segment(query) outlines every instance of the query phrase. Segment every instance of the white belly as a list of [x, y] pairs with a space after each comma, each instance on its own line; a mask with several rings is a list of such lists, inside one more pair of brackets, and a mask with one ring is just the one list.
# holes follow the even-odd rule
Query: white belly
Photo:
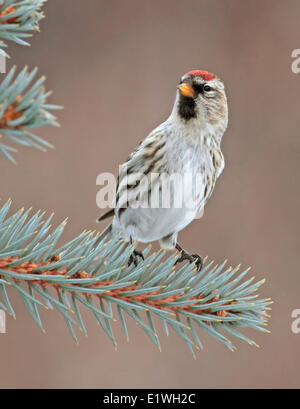
[[128, 240], [132, 239], [143, 242], [149, 242], [158, 240], [170, 234], [177, 232], [181, 230], [194, 220], [199, 209], [199, 205], [204, 194], [204, 185], [198, 179], [197, 190], [195, 187], [196, 183], [195, 179], [186, 177], [185, 179], [176, 180], [171, 182], [171, 186], [166, 182], [157, 199], [155, 195], [149, 198], [149, 203], [144, 200], [140, 202], [143, 206], [136, 208], [129, 207], [121, 211], [120, 218], [116, 217], [113, 222], [113, 230], [120, 232], [122, 236]]

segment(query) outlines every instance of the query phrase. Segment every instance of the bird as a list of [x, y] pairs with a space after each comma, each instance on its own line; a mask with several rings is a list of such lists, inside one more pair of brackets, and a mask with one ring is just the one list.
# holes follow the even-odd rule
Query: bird
[[[128, 243], [138, 242], [147, 243], [158, 240], [162, 249], [180, 251], [176, 262], [188, 261], [195, 264], [197, 270], [201, 271], [203, 260], [199, 254], [189, 254], [178, 242], [178, 233], [194, 220], [203, 210], [214, 189], [216, 181], [223, 171], [225, 163], [221, 148], [221, 142], [228, 125], [228, 107], [224, 84], [220, 78], [207, 70], [192, 70], [182, 76], [177, 87], [174, 105], [168, 118], [145, 137], [120, 167], [117, 184], [115, 206], [96, 220], [100, 222], [112, 216], [112, 221], [100, 235], [99, 239], [118, 235]], [[127, 263], [137, 265], [140, 256], [143, 260], [143, 252], [134, 249]], [[167, 191], [169, 195], [168, 206], [162, 205]], [[182, 194], [186, 200], [182, 201]], [[175, 203], [180, 196], [181, 200]], [[153, 206], [153, 197], [156, 201]], [[187, 206], [186, 201], [191, 202]]]

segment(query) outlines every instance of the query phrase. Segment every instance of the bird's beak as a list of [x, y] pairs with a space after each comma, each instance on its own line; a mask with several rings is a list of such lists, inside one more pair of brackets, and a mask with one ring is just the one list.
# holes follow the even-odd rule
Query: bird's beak
[[183, 85], [178, 85], [177, 87], [180, 91], [182, 96], [193, 98], [195, 95], [194, 91], [192, 87], [193, 86], [191, 86], [187, 84], [181, 84]]

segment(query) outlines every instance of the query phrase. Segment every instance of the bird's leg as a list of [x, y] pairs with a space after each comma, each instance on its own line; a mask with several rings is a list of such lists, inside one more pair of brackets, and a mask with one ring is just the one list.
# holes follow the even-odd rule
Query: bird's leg
[[[128, 267], [133, 263], [136, 267], [138, 264], [138, 257], [141, 257], [144, 261], [144, 257], [142, 252], [134, 249], [130, 256], [128, 260]], [[132, 237], [130, 237], [130, 244], [132, 244]]]
[[201, 271], [203, 263], [203, 260], [201, 256], [197, 254], [190, 254], [188, 253], [177, 243], [175, 247], [176, 247], [177, 250], [181, 252], [181, 254], [174, 264], [187, 260], [191, 263], [195, 262], [196, 267], [198, 271]]

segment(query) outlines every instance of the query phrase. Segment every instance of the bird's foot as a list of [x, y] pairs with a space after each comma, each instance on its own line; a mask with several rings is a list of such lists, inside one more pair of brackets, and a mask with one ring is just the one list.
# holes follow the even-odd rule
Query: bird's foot
[[128, 267], [133, 263], [136, 267], [138, 264], [138, 257], [141, 257], [143, 261], [144, 259], [144, 257], [142, 252], [137, 250], [133, 250], [133, 251], [129, 258], [128, 263]]
[[197, 271], [201, 271], [203, 264], [203, 259], [200, 255], [196, 254], [190, 254], [183, 250], [182, 249], [181, 254], [177, 260], [176, 260], [175, 264], [182, 262], [186, 260], [187, 260], [191, 263], [195, 262], [195, 264]]

